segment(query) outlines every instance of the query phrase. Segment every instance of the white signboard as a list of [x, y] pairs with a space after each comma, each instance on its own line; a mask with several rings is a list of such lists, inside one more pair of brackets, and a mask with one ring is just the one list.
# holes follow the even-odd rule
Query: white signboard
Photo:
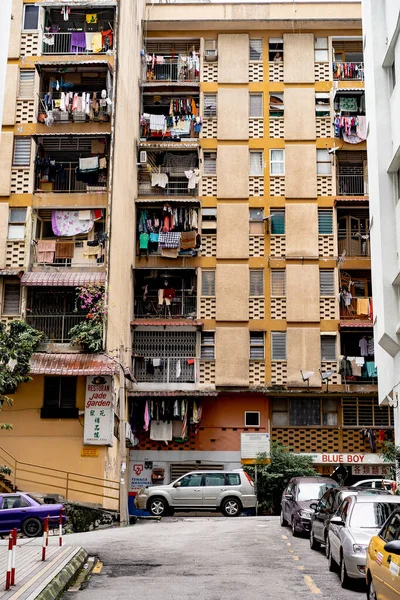
[[391, 470], [389, 465], [386, 466], [382, 465], [371, 465], [368, 464], [364, 465], [352, 465], [352, 474], [354, 475], [381, 476], [388, 479], [391, 475]]
[[311, 457], [314, 463], [323, 464], [328, 464], [337, 465], [341, 464], [360, 465], [372, 465], [383, 464], [387, 465], [382, 456], [374, 453], [304, 453], [300, 453], [299, 456], [307, 456]]
[[270, 449], [270, 433], [241, 433], [241, 459], [255, 459], [260, 453], [266, 453], [269, 457]]
[[86, 378], [85, 408], [84, 423], [84, 444], [89, 445], [112, 445], [113, 439], [114, 412], [112, 394], [112, 376], [91, 376]]

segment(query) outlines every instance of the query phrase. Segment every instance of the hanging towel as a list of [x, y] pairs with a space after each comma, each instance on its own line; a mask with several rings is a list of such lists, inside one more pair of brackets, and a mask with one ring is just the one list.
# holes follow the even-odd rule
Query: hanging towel
[[172, 421], [167, 422], [163, 421], [158, 422], [153, 420], [150, 424], [150, 439], [157, 441], [166, 441], [164, 442], [172, 441]]
[[152, 187], [157, 186], [158, 186], [165, 189], [168, 184], [169, 178], [168, 180], [168, 175], [164, 173], [153, 173], [152, 176], [151, 185]]
[[187, 402], [185, 401], [182, 402], [184, 409], [182, 412], [184, 415], [182, 426], [181, 438], [184, 439], [186, 439], [187, 435], [187, 426], [188, 410]]
[[54, 263], [54, 257], [56, 246], [56, 241], [42, 240], [38, 240], [38, 244], [37, 248], [38, 252], [37, 261], [41, 262]]
[[196, 233], [195, 231], [192, 231], [188, 232], [182, 232], [181, 235], [180, 242], [180, 246], [182, 250], [192, 249], [196, 248]]
[[369, 312], [369, 299], [367, 298], [357, 298], [357, 314], [359, 315], [363, 315], [368, 316]]
[[83, 258], [86, 259], [92, 259], [93, 257], [97, 257], [98, 251], [99, 251], [98, 244], [96, 245], [98, 246], [89, 246], [87, 245], [91, 242], [83, 242]]
[[178, 248], [168, 248], [162, 247], [161, 250], [161, 256], [165, 258], [167, 258], [176, 259], [178, 256]]
[[74, 257], [74, 250], [75, 246], [74, 242], [57, 242], [56, 244], [55, 257], [61, 259], [66, 259], [64, 258], [70, 259]]
[[144, 430], [147, 431], [148, 431], [150, 422], [149, 403], [148, 399], [145, 404], [144, 419]]
[[[71, 34], [70, 51], [72, 53], [76, 53], [80, 52], [85, 51], [86, 47], [86, 36], [84, 32], [72, 32]], [[101, 33], [100, 36], [101, 38]]]
[[86, 46], [85, 47], [86, 51], [92, 51], [92, 41], [93, 37], [95, 34], [91, 32], [86, 32], [85, 35]]
[[103, 213], [102, 209], [96, 209], [92, 210], [92, 219], [95, 221], [101, 219], [103, 215]]
[[79, 169], [80, 171], [89, 172], [95, 171], [99, 169], [99, 157], [97, 156], [92, 156], [94, 157], [80, 158], [79, 159]]
[[99, 31], [99, 33], [94, 33], [92, 37], [91, 43], [92, 47], [91, 48], [94, 53], [96, 53], [101, 52], [103, 45], [102, 39], [102, 35]]
[[159, 368], [161, 365], [161, 359], [159, 358], [154, 358], [153, 361], [153, 365], [155, 368]]
[[158, 290], [158, 305], [163, 305], [164, 301], [164, 289], [162, 288]]
[[90, 24], [94, 24], [97, 23], [98, 17], [98, 15], [96, 14], [86, 14], [86, 22]]
[[105, 157], [101, 157], [99, 161], [99, 168], [102, 169], [106, 169], [107, 165], [107, 159]]
[[70, 237], [78, 234], [87, 233], [93, 228], [94, 222], [91, 220], [83, 221], [79, 220], [79, 211], [67, 210], [52, 210], [52, 228], [55, 235], [60, 236], [66, 236]]
[[181, 439], [182, 427], [182, 421], [180, 420], [175, 420], [173, 421], [172, 422], [172, 432], [173, 438], [176, 438]]
[[180, 359], [178, 359], [176, 365], [176, 378], [179, 379], [181, 375], [181, 363]]

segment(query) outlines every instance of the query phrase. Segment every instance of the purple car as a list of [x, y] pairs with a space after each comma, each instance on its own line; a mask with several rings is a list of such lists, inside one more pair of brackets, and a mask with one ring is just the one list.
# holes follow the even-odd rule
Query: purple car
[[67, 520], [65, 513], [65, 507], [61, 504], [44, 504], [29, 494], [17, 492], [19, 493], [6, 493], [0, 494], [0, 534], [9, 533], [12, 529], [16, 528], [28, 537], [37, 537], [43, 533], [44, 521], [45, 517], [49, 517], [49, 528], [58, 526], [61, 512], [64, 525]]

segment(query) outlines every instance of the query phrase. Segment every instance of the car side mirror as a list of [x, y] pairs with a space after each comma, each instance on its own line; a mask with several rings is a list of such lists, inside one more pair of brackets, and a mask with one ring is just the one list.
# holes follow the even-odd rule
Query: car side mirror
[[285, 499], [289, 500], [293, 500], [294, 498], [293, 494], [289, 493], [285, 494], [284, 495]]
[[173, 487], [176, 488], [181, 487], [181, 482], [178, 482], [174, 483]]
[[318, 507], [318, 503], [314, 502], [315, 503], [311, 503], [309, 507], [311, 510], [316, 511], [317, 507]]
[[345, 524], [345, 522], [339, 516], [335, 516], [330, 520], [330, 524], [340, 526], [344, 526]]
[[396, 555], [400, 555], [400, 540], [394, 540], [396, 541], [391, 541], [385, 544], [384, 549], [387, 553], [393, 554]]

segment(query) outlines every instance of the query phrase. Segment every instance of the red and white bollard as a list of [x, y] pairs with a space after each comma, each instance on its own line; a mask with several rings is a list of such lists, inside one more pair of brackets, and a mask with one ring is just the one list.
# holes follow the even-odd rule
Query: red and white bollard
[[16, 559], [16, 552], [17, 536], [18, 532], [16, 528], [14, 529], [13, 529], [11, 533], [13, 537], [12, 559], [11, 576], [11, 585], [14, 586], [15, 584]]
[[49, 521], [49, 517], [45, 517], [44, 520], [43, 534], [42, 551], [42, 561], [45, 561], [46, 555], [46, 547], [48, 546], [49, 530], [49, 525], [48, 527]]
[[60, 512], [59, 521], [59, 546], [61, 547], [63, 544], [63, 525], [62, 512]]
[[14, 536], [13, 538], [13, 533], [10, 533], [9, 536], [8, 553], [7, 562], [6, 583], [5, 589], [9, 591], [11, 584], [12, 560], [13, 544]]

